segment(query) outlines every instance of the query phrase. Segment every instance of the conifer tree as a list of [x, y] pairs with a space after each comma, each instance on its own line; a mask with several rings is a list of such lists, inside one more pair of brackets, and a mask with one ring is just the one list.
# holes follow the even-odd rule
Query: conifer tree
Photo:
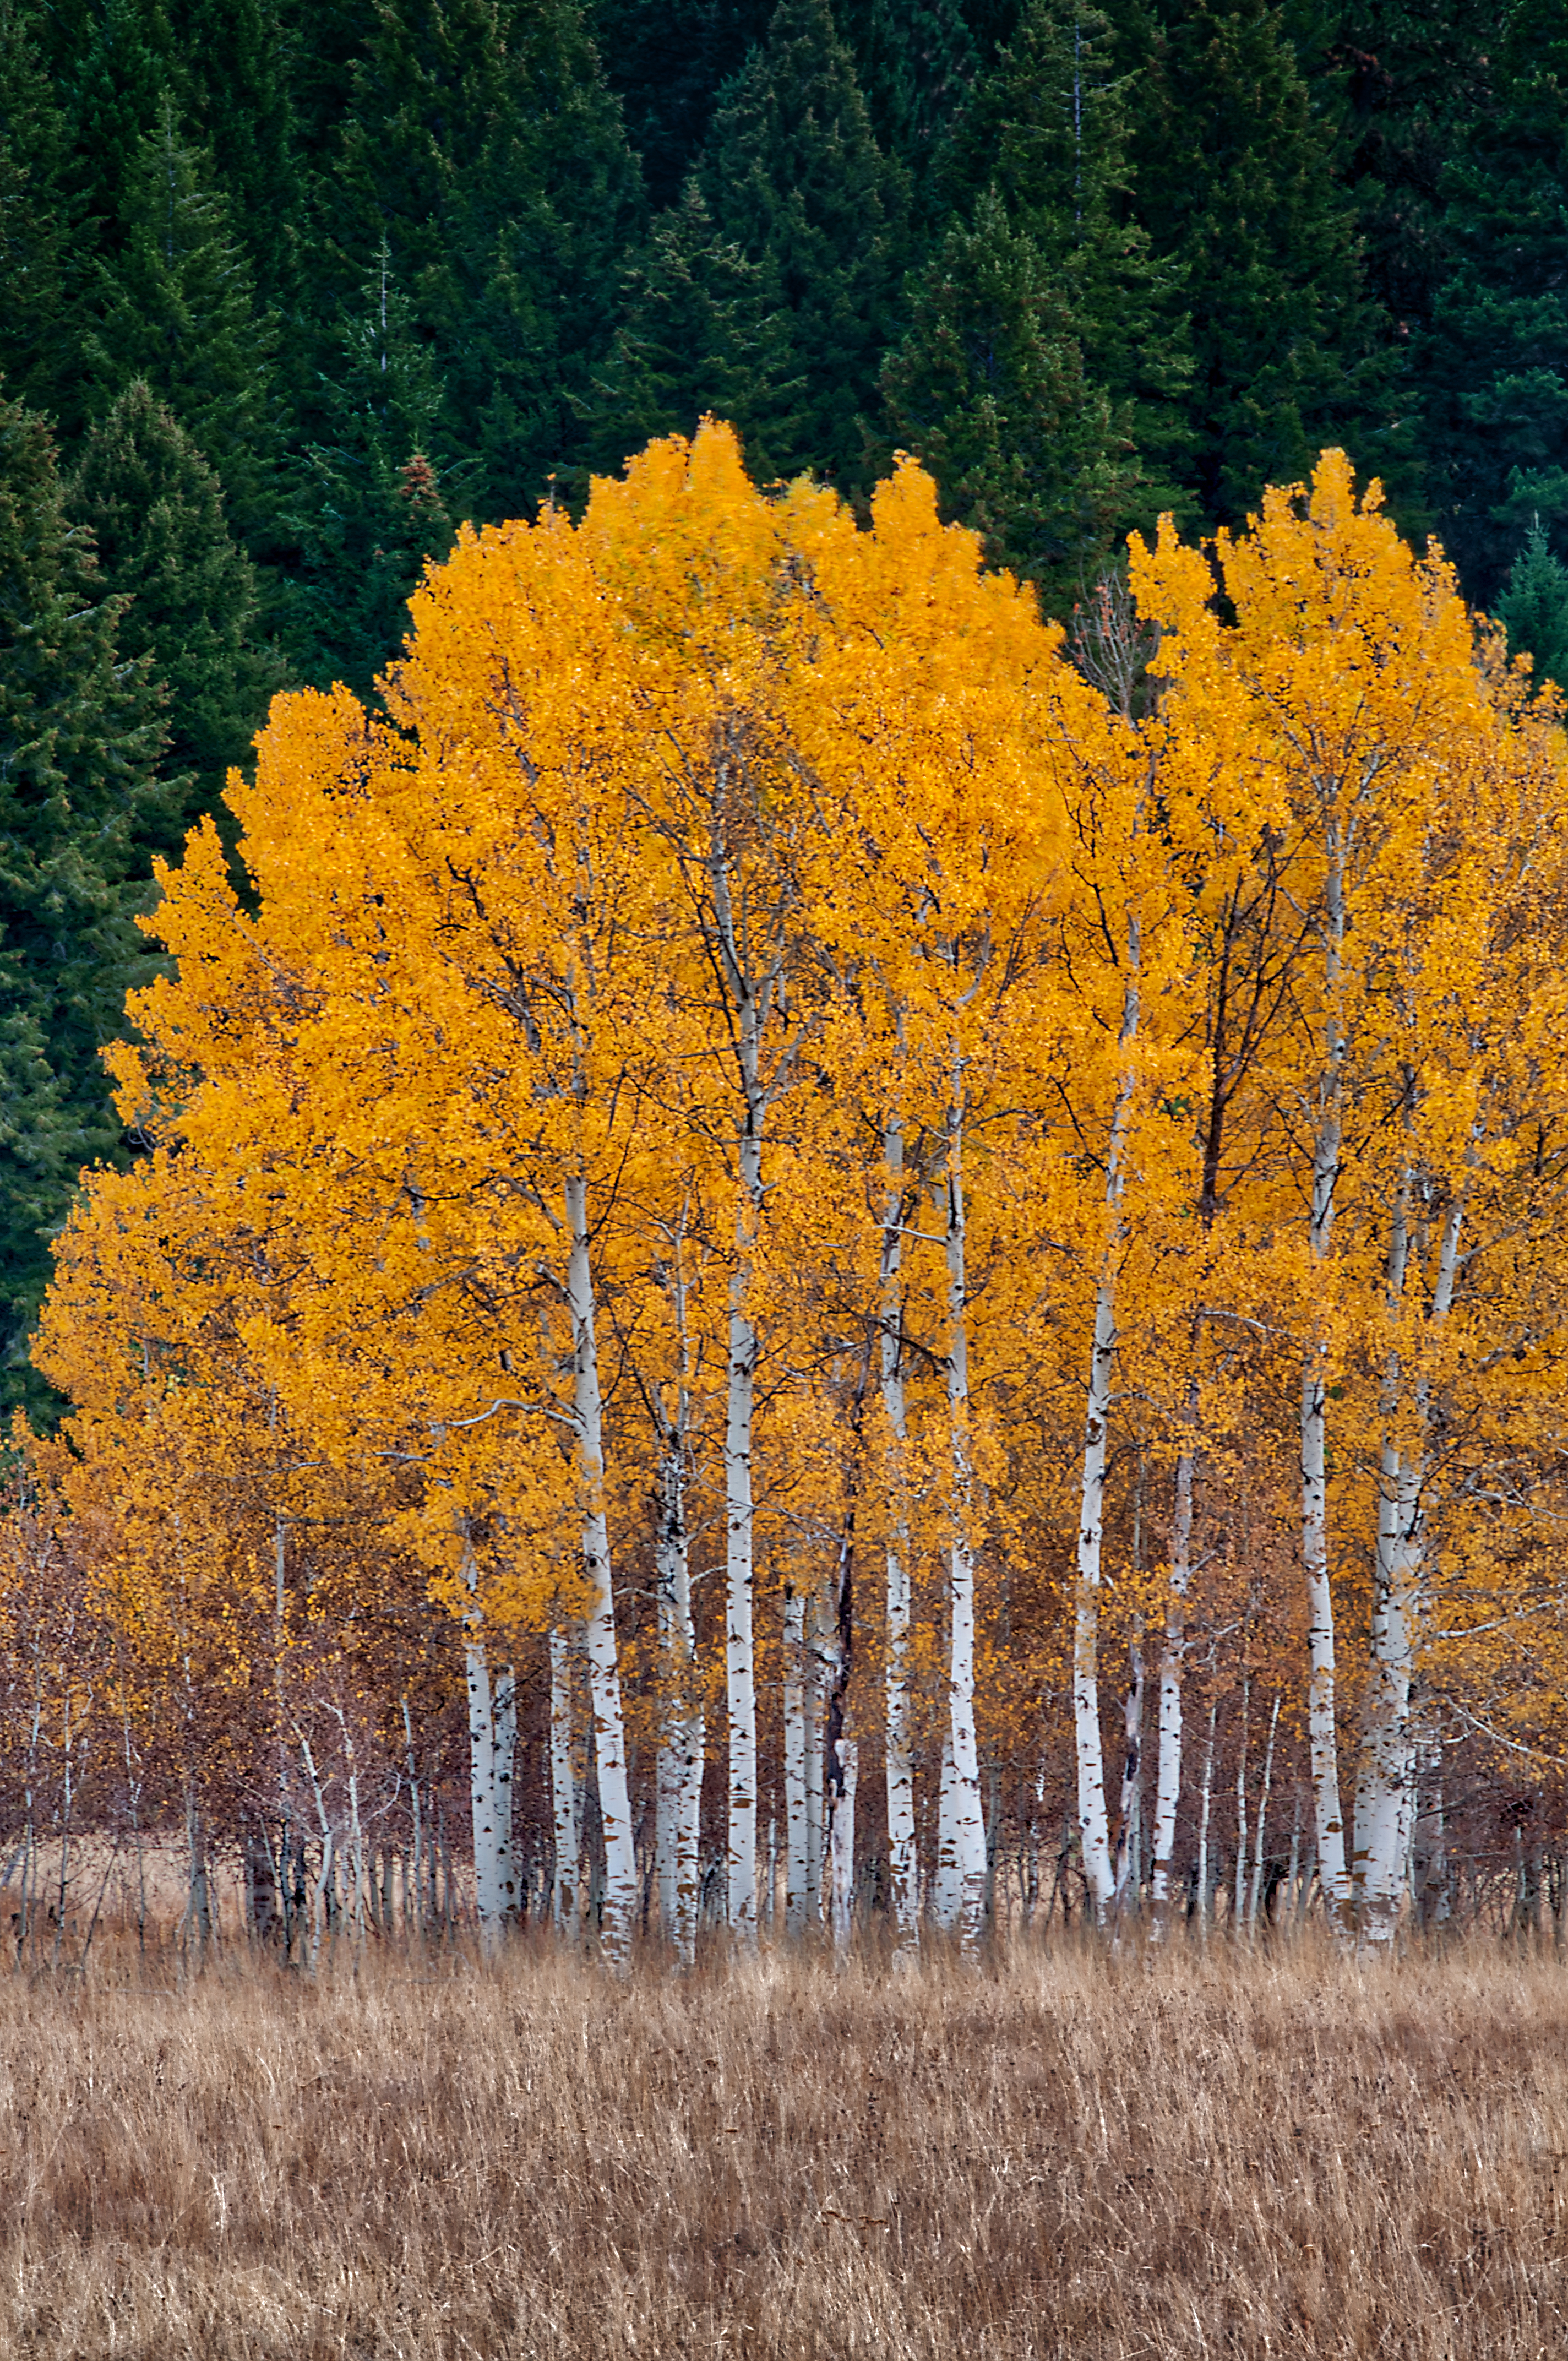
[[137, 834], [156, 819], [159, 796], [153, 777], [162, 738], [148, 660], [122, 662], [115, 643], [124, 602], [103, 596], [87, 533], [67, 522], [52, 444], [42, 418], [0, 396], [0, 1393], [13, 1401], [37, 1393], [26, 1366], [25, 1338], [48, 1274], [46, 1235], [62, 1220], [79, 1167], [114, 1150], [120, 1134], [96, 1051], [119, 1031], [125, 991], [146, 966], [130, 912], [145, 892], [137, 859]]
[[981, 197], [972, 226], [952, 226], [913, 289], [911, 329], [884, 368], [883, 384], [894, 431], [934, 473], [950, 513], [982, 533], [988, 558], [1037, 582], [1048, 609], [1062, 612], [1105, 559], [1137, 473], [1103, 390], [1087, 379], [1071, 313], [1058, 280], [1026, 229], [1013, 227], [993, 188]]
[[302, 181], [287, 74], [286, 36], [279, 0], [169, 0], [175, 38], [190, 81], [190, 120], [214, 160], [215, 175], [229, 205], [229, 218], [244, 243], [262, 305], [281, 306], [292, 293], [299, 236]]
[[1514, 0], [1492, 50], [1493, 90], [1445, 176], [1444, 246], [1451, 265], [1435, 302], [1432, 330], [1423, 358], [1428, 394], [1424, 435], [1439, 530], [1458, 562], [1472, 598], [1493, 599], [1528, 519], [1538, 512], [1551, 527], [1568, 523], [1568, 219], [1563, 194], [1568, 159], [1568, 27], [1552, 0]]
[[244, 761], [271, 691], [285, 685], [283, 667], [258, 639], [255, 570], [228, 531], [219, 481], [171, 412], [138, 379], [89, 432], [66, 492], [69, 513], [93, 536], [103, 589], [122, 609], [117, 639], [119, 655], [163, 682], [167, 690], [164, 794], [155, 827], [137, 832], [143, 852], [174, 852], [192, 819], [218, 805], [228, 768]]
[[649, 201], [661, 211], [674, 204], [702, 144], [717, 93], [744, 64], [749, 49], [766, 36], [771, 0], [598, 0], [591, 25], [610, 88], [621, 103], [629, 139], [639, 158]]
[[273, 452], [270, 360], [274, 322], [258, 312], [248, 266], [231, 226], [227, 202], [215, 187], [209, 158], [181, 137], [172, 99], [165, 93], [155, 126], [139, 142], [126, 175], [121, 225], [126, 238], [121, 253], [98, 266], [98, 320], [82, 343], [101, 415], [128, 383], [140, 377], [173, 412], [224, 483], [243, 533], [260, 528]]
[[1160, 512], [1186, 506], [1180, 482], [1192, 441], [1187, 421], [1193, 363], [1182, 269], [1169, 259], [1157, 260], [1135, 208], [1130, 148], [1139, 82], [1116, 70], [1111, 20], [1096, 7], [1070, 7], [1065, 0], [1026, 0], [1010, 43], [978, 82], [941, 152], [936, 178], [947, 202], [967, 213], [984, 188], [994, 186], [1012, 223], [1027, 233], [1060, 291], [1088, 379], [1107, 395], [1116, 432], [1136, 458], [1124, 472], [1124, 497], [1113, 522], [1119, 536], [1135, 525], [1148, 531]]
[[1133, 16], [1124, 54], [1147, 54], [1134, 120], [1136, 203], [1158, 258], [1178, 264], [1190, 316], [1196, 375], [1190, 415], [1195, 447], [1186, 476], [1207, 518], [1236, 522], [1255, 505], [1264, 485], [1301, 476], [1322, 444], [1344, 444], [1364, 466], [1381, 467], [1398, 454], [1380, 390], [1387, 373], [1362, 291], [1353, 197], [1341, 180], [1333, 122], [1316, 106], [1283, 12], [1270, 0], [1178, 0], [1157, 23]]
[[576, 459], [580, 406], [612, 334], [618, 259], [642, 220], [640, 181], [617, 108], [575, 0], [447, 0], [430, 9], [413, 0], [388, 0], [354, 71], [353, 101], [334, 172], [316, 185], [322, 242], [345, 298], [361, 281], [384, 236], [418, 335], [428, 344], [447, 391], [443, 465], [463, 462], [466, 496], [479, 515], [528, 514], [553, 474]]
[[695, 177], [687, 179], [677, 203], [654, 221], [645, 249], [627, 273], [620, 323], [594, 396], [595, 460], [609, 470], [654, 437], [675, 432], [690, 436], [706, 412], [734, 422], [742, 433], [751, 473], [763, 481], [778, 473], [773, 452], [795, 447], [799, 431], [794, 412], [805, 390], [799, 379], [790, 379], [790, 327], [766, 263], [754, 263], [716, 229]]
[[959, 0], [839, 0], [838, 23], [852, 54], [875, 134], [884, 153], [900, 159], [916, 173], [927, 164], [948, 125], [962, 103], [976, 71], [976, 49]]
[[806, 384], [795, 438], [773, 456], [784, 474], [814, 470], [841, 485], [859, 483], [865, 475], [875, 412], [877, 374], [888, 336], [907, 244], [906, 176], [877, 147], [849, 51], [838, 36], [826, 0], [779, 0], [767, 39], [721, 96], [698, 171], [702, 191], [718, 227], [776, 282], [792, 325], [791, 373]]
[[1498, 613], [1507, 630], [1509, 654], [1530, 653], [1536, 683], [1549, 677], [1560, 686], [1568, 686], [1568, 569], [1552, 550], [1541, 520], [1537, 516], [1513, 565], [1498, 605]]
[[118, 247], [127, 178], [143, 140], [155, 131], [165, 94], [183, 98], [183, 65], [165, 0], [60, 0], [38, 16], [45, 60], [71, 121], [74, 149], [74, 168], [84, 209], [105, 226], [111, 248]]
[[305, 678], [325, 687], [340, 680], [363, 692], [398, 651], [406, 629], [406, 604], [428, 556], [444, 554], [453, 533], [433, 453], [440, 444], [443, 389], [427, 347], [413, 330], [409, 301], [396, 280], [389, 247], [384, 243], [355, 312], [338, 324], [330, 368], [323, 374], [314, 398], [319, 430], [301, 458], [287, 521], [298, 553], [287, 605], [288, 640], [295, 666]]
[[70, 127], [40, 58], [31, 20], [17, 0], [0, 0], [0, 373], [16, 398], [56, 412], [74, 409], [74, 309], [81, 230], [68, 178]]

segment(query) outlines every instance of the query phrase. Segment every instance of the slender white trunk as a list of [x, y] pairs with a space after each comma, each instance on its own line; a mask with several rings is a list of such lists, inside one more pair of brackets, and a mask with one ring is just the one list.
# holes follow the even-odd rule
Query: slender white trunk
[[823, 1881], [825, 1828], [824, 1725], [816, 1599], [806, 1601], [804, 1673], [806, 1839], [805, 1918], [807, 1928], [818, 1929], [823, 1921]]
[[[1406, 1884], [1416, 1797], [1416, 1760], [1410, 1709], [1418, 1598], [1424, 1570], [1423, 1504], [1430, 1388], [1424, 1376], [1417, 1380], [1408, 1438], [1401, 1443], [1390, 1430], [1399, 1413], [1403, 1374], [1396, 1353], [1386, 1363], [1379, 1478], [1379, 1512], [1362, 1773], [1357, 1795], [1354, 1886], [1358, 1927], [1363, 1939], [1380, 1943], [1392, 1939]], [[1428, 1330], [1440, 1332], [1451, 1311], [1457, 1273], [1464, 1198], [1460, 1194], [1449, 1208], [1442, 1235]], [[1390, 1246], [1388, 1292], [1391, 1316], [1403, 1294], [1409, 1250], [1406, 1190], [1396, 1207]]]
[[656, 1841], [661, 1927], [684, 1966], [694, 1962], [697, 1908], [697, 1847], [706, 1737], [705, 1721], [696, 1681], [696, 1642], [679, 1443], [673, 1437], [663, 1457], [660, 1531], [655, 1554], [661, 1646], [667, 1687], [656, 1770]]
[[[1190, 1443], [1185, 1443], [1177, 1464], [1170, 1541], [1170, 1560], [1160, 1683], [1158, 1745], [1152, 1872], [1152, 1895], [1157, 1924], [1169, 1906], [1169, 1883], [1181, 1779], [1183, 1730], [1182, 1685], [1186, 1610], [1190, 1581], [1194, 1455]], [[1197, 1407], [1190, 1395], [1190, 1410]]]
[[[1327, 1345], [1314, 1338], [1304, 1356], [1300, 1402], [1301, 1551], [1307, 1588], [1309, 1665], [1308, 1728], [1320, 1878], [1333, 1920], [1343, 1923], [1351, 1896], [1337, 1754], [1335, 1631], [1328, 1552], [1326, 1465]], [[1314, 1141], [1309, 1247], [1320, 1285], [1325, 1282], [1332, 1244], [1342, 1135], [1340, 1107], [1345, 1046], [1332, 1005], [1339, 987], [1343, 928], [1343, 884], [1337, 843], [1331, 847], [1326, 892], [1325, 980], [1331, 1005], [1320, 1115]]]
[[477, 1906], [482, 1942], [488, 1949], [495, 1944], [516, 1905], [512, 1827], [512, 1787], [516, 1724], [513, 1678], [510, 1668], [498, 1669], [493, 1680], [481, 1629], [475, 1619], [469, 1624], [465, 1648], [468, 1709], [470, 1792]]
[[841, 1791], [835, 1800], [831, 1830], [831, 1911], [834, 1948], [840, 1956], [848, 1950], [852, 1932], [854, 1889], [854, 1834], [856, 1793], [858, 1782], [858, 1746], [854, 1741], [839, 1739], [839, 1751], [842, 1778]]
[[549, 1637], [551, 1684], [550, 1740], [554, 1860], [551, 1916], [558, 1932], [571, 1940], [580, 1933], [581, 1904], [582, 1792], [577, 1773], [572, 1674], [568, 1636], [558, 1625], [552, 1627]]
[[755, 1375], [759, 1339], [747, 1310], [751, 1260], [762, 1199], [760, 1093], [756, 1089], [755, 1004], [749, 998], [741, 1005], [745, 1037], [742, 1054], [748, 1084], [747, 1122], [740, 1142], [740, 1198], [737, 1212], [737, 1255], [730, 1296], [728, 1350], [728, 1392], [724, 1457], [726, 1486], [727, 1559], [726, 1665], [729, 1730], [728, 1859], [728, 1920], [743, 1949], [754, 1949], [757, 1941], [757, 1728], [753, 1629], [753, 1505], [752, 1464]]
[[785, 1587], [784, 1617], [784, 1765], [786, 1829], [785, 1931], [792, 1939], [799, 1939], [807, 1925], [808, 1845], [806, 1598], [793, 1585]]
[[[1118, 1085], [1108, 1148], [1105, 1201], [1109, 1219], [1097, 1288], [1085, 1417], [1075, 1591], [1073, 1682], [1079, 1823], [1083, 1867], [1097, 1918], [1102, 1918], [1112, 1899], [1114, 1879], [1108, 1819], [1098, 1684], [1098, 1609], [1103, 1542], [1104, 1492], [1112, 1380], [1116, 1348], [1115, 1268], [1120, 1246], [1127, 1129], [1131, 1113], [1132, 1085], [1124, 1074]], [[1130, 1050], [1139, 1027], [1139, 931], [1134, 920], [1128, 926], [1127, 972], [1119, 1043], [1124, 1052]]]
[[586, 1634], [606, 1865], [602, 1936], [605, 1954], [618, 1972], [629, 1969], [639, 1884], [629, 1791], [625, 1737], [604, 1496], [603, 1418], [597, 1356], [594, 1294], [589, 1253], [586, 1181], [579, 1175], [567, 1180], [565, 1193], [570, 1233], [568, 1301], [574, 1336], [574, 1396], [581, 1493], [582, 1548], [590, 1601]]
[[1233, 1893], [1232, 1923], [1233, 1931], [1240, 1925], [1244, 1914], [1247, 1867], [1248, 1827], [1246, 1781], [1250, 1724], [1250, 1677], [1249, 1674], [1244, 1676], [1242, 1722], [1236, 1777], [1237, 1818], [1237, 1846]]
[[975, 1587], [972, 1532], [972, 1478], [970, 1462], [966, 1225], [962, 1159], [964, 1099], [961, 1063], [954, 1049], [953, 1093], [948, 1117], [946, 1255], [948, 1286], [949, 1335], [948, 1386], [953, 1491], [949, 1571], [950, 1653], [948, 1724], [951, 1755], [949, 1811], [942, 1843], [951, 1848], [951, 1875], [956, 1885], [958, 1930], [966, 1953], [977, 1949], [981, 1930], [986, 1875], [986, 1850], [974, 1708]]
[[932, 1914], [936, 1926], [945, 1933], [957, 1933], [960, 1924], [962, 1894], [959, 1846], [956, 1832], [957, 1800], [950, 1719], [944, 1729], [939, 1776], [937, 1866], [931, 1887]]
[[905, 1955], [918, 1948], [918, 1890], [910, 1689], [911, 1604], [911, 1554], [905, 1496], [906, 1410], [903, 1368], [901, 1267], [904, 1157], [902, 1125], [891, 1117], [884, 1126], [884, 1154], [889, 1178], [881, 1269], [881, 1387], [890, 1441], [888, 1543], [886, 1554], [887, 1653], [885, 1670], [885, 1764], [891, 1903], [897, 1952]]
[[1124, 1699], [1124, 1763], [1120, 1801], [1118, 1837], [1114, 1865], [1114, 1897], [1118, 1911], [1126, 1905], [1130, 1894], [1135, 1908], [1138, 1894], [1142, 1777], [1142, 1731], [1145, 1671], [1141, 1643], [1136, 1630], [1129, 1652], [1129, 1682]]

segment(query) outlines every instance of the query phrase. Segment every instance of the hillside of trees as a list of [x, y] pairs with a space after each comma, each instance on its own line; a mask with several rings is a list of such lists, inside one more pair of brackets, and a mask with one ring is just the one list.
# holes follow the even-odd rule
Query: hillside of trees
[[1117, 0], [1106, 10], [1053, 0], [5, 0], [0, 11], [0, 769], [5, 1024], [0, 1038], [0, 1373], [8, 1400], [49, 1407], [27, 1351], [56, 1230], [82, 1161], [129, 1154], [95, 1059], [145, 959], [129, 924], [150, 865], [216, 797], [280, 686], [369, 688], [402, 638], [408, 594], [461, 523], [531, 515], [546, 497], [579, 512], [591, 474], [710, 410], [735, 422], [758, 481], [810, 472], [861, 507], [899, 448], [922, 459], [953, 517], [1066, 616], [1136, 528], [1169, 509], [1187, 532], [1231, 525], [1331, 444], [1381, 479], [1402, 532], [1441, 536], [1469, 600], [1500, 615], [1541, 670], [1568, 667], [1568, 346], [1562, 195], [1568, 33], [1550, 0], [1409, 8], [1399, 0]]

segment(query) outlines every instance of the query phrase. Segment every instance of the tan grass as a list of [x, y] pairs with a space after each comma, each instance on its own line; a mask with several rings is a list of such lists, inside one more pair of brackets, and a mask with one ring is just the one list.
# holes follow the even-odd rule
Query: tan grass
[[404, 2361], [510, 2356], [1509, 2356], [1568, 2355], [1568, 1977], [1558, 1964], [1479, 1949], [1388, 1967], [1314, 1954], [1117, 1957], [1031, 1951], [978, 1974], [943, 1964], [909, 1978], [781, 1958], [682, 1982], [646, 1966], [628, 1989], [550, 1951], [521, 1949], [499, 1966], [383, 1955], [356, 1976], [344, 1961], [315, 1984], [236, 1959], [160, 1990], [113, 1949], [86, 1981], [0, 1980], [0, 2356], [404, 2357]]

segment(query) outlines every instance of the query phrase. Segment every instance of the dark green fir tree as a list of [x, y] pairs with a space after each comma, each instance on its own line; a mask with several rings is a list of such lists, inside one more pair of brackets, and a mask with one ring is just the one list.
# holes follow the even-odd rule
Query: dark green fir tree
[[227, 200], [229, 225], [244, 247], [261, 306], [285, 309], [295, 296], [303, 186], [289, 82], [288, 38], [279, 0], [168, 0], [174, 36], [186, 73], [188, 119], [213, 163], [216, 184]]
[[412, 324], [446, 386], [440, 465], [464, 467], [465, 497], [477, 515], [530, 514], [552, 478], [580, 459], [581, 411], [612, 335], [622, 257], [644, 222], [640, 175], [580, 9], [569, 0], [386, 0], [355, 75], [352, 104], [334, 171], [316, 182], [322, 264], [347, 302], [385, 237]]
[[47, 68], [70, 121], [74, 152], [73, 170], [83, 210], [102, 226], [108, 249], [117, 247], [126, 192], [125, 182], [144, 138], [155, 129], [165, 93], [173, 94], [178, 106], [184, 99], [184, 66], [164, 0], [54, 0], [38, 17]]
[[1130, 152], [1139, 82], [1118, 72], [1111, 20], [1095, 7], [1065, 0], [1025, 0], [1011, 41], [979, 82], [942, 151], [935, 179], [948, 204], [966, 215], [987, 187], [994, 189], [1012, 225], [1028, 234], [1056, 287], [1088, 378], [1109, 400], [1122, 493], [1115, 531], [1150, 530], [1161, 511], [1190, 508], [1183, 484], [1193, 445], [1188, 413], [1194, 373], [1183, 269], [1172, 260], [1157, 260], [1135, 207]]
[[677, 203], [655, 220], [643, 252], [628, 272], [621, 318], [603, 374], [594, 387], [593, 463], [612, 471], [653, 437], [677, 432], [689, 435], [707, 412], [724, 417], [740, 427], [748, 467], [756, 480], [769, 480], [780, 473], [778, 454], [796, 446], [804, 383], [790, 377], [791, 328], [766, 264], [753, 262], [717, 230], [694, 177], [687, 181]]
[[70, 126], [42, 60], [31, 16], [17, 0], [0, 0], [0, 376], [16, 397], [74, 422], [79, 402], [77, 339], [81, 325], [78, 304], [84, 247], [91, 234], [82, 222], [71, 175]]
[[81, 1166], [117, 1151], [121, 1134], [97, 1051], [121, 1029], [124, 993], [148, 966], [132, 912], [150, 895], [139, 849], [160, 816], [159, 695], [147, 661], [125, 662], [115, 643], [124, 602], [103, 595], [88, 534], [68, 522], [49, 431], [38, 415], [0, 396], [0, 1400], [38, 1402], [44, 1397], [26, 1361], [26, 1340], [48, 1276], [47, 1239], [63, 1219]]
[[1568, 569], [1552, 551], [1540, 516], [1536, 516], [1511, 569], [1497, 608], [1507, 631], [1509, 655], [1527, 653], [1531, 657], [1533, 676], [1537, 683], [1548, 679], [1568, 690]]
[[1427, 396], [1424, 433], [1437, 524], [1472, 598], [1491, 604], [1533, 514], [1560, 534], [1568, 524], [1568, 21], [1552, 0], [1518, 0], [1504, 12], [1491, 52], [1492, 89], [1445, 177], [1445, 246], [1449, 263], [1422, 357]]
[[258, 306], [248, 264], [232, 227], [229, 208], [203, 152], [182, 138], [171, 98], [164, 95], [154, 129], [139, 142], [124, 182], [121, 251], [98, 266], [98, 317], [82, 344], [98, 415], [105, 413], [126, 386], [139, 377], [171, 411], [220, 477], [238, 529], [246, 535], [263, 531], [272, 489], [276, 426], [272, 388], [273, 322]]
[[167, 740], [161, 769], [165, 790], [155, 827], [140, 833], [145, 851], [173, 852], [194, 818], [217, 807], [229, 767], [245, 762], [270, 696], [286, 679], [281, 663], [258, 637], [255, 569], [228, 530], [219, 480], [172, 413], [138, 379], [88, 433], [66, 490], [68, 513], [93, 537], [103, 590], [121, 607], [119, 654], [165, 683]]
[[698, 171], [702, 191], [715, 223], [751, 262], [767, 271], [791, 320], [790, 375], [805, 384], [795, 436], [775, 457], [785, 475], [810, 470], [850, 490], [864, 486], [875, 464], [878, 373], [890, 338], [907, 244], [907, 180], [900, 165], [882, 156], [849, 51], [838, 33], [826, 0], [779, 0], [766, 42], [722, 94]]
[[1047, 611], [1065, 613], [1108, 558], [1137, 472], [1104, 390], [1089, 379], [1060, 280], [1025, 229], [1012, 227], [998, 192], [990, 189], [980, 199], [972, 225], [952, 226], [915, 285], [909, 333], [883, 368], [883, 389], [895, 434], [935, 474], [947, 513], [981, 532], [988, 559], [1037, 583]]
[[1193, 444], [1186, 478], [1206, 520], [1234, 524], [1255, 506], [1265, 484], [1299, 479], [1326, 444], [1346, 446], [1361, 465], [1387, 474], [1404, 456], [1389, 389], [1389, 361], [1362, 282], [1354, 195], [1345, 183], [1335, 120], [1292, 41], [1290, 15], [1273, 0], [1171, 0], [1154, 21], [1136, 0], [1116, 0], [1125, 60], [1146, 57], [1133, 115], [1135, 205], [1159, 258], [1179, 267], [1190, 319], [1195, 370], [1190, 410]]
[[773, 0], [598, 0], [590, 21], [609, 86], [622, 106], [628, 137], [639, 157], [649, 202], [661, 211], [674, 205], [705, 137], [717, 93], [725, 82], [740, 70], [751, 47], [764, 38]]
[[913, 172], [917, 195], [925, 187], [924, 174], [941, 137], [967, 95], [979, 64], [974, 43], [959, 0], [837, 0], [839, 27], [852, 54], [874, 131], [884, 153], [900, 159]]
[[315, 406], [321, 431], [301, 456], [288, 521], [298, 556], [287, 609], [289, 653], [299, 675], [321, 687], [340, 680], [363, 695], [399, 651], [407, 630], [407, 602], [428, 560], [445, 555], [452, 542], [452, 522], [433, 452], [440, 445], [443, 390], [428, 348], [413, 329], [411, 307], [394, 275], [389, 247], [384, 244], [354, 313], [340, 323], [330, 370], [318, 385]]

